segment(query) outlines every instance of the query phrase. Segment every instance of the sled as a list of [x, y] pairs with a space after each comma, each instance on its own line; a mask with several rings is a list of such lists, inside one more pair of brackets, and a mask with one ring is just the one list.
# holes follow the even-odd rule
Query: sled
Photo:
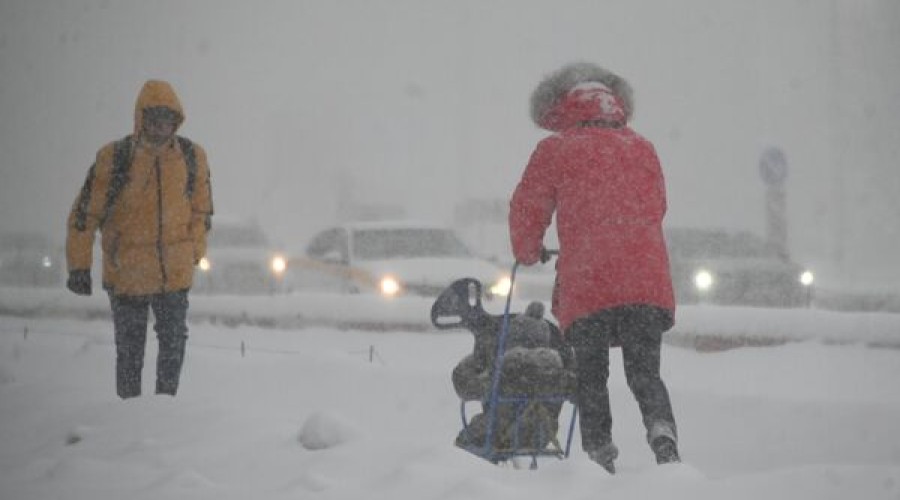
[[[577, 408], [572, 394], [554, 393], [528, 394], [502, 394], [501, 389], [501, 377], [511, 319], [517, 316], [510, 311], [518, 263], [512, 266], [510, 291], [507, 296], [503, 314], [499, 316], [485, 312], [482, 302], [482, 283], [472, 278], [464, 278], [456, 281], [439, 296], [431, 310], [431, 323], [440, 330], [466, 328], [475, 335], [476, 347], [493, 349], [493, 365], [488, 396], [480, 401], [484, 413], [475, 417], [486, 417], [486, 430], [482, 443], [457, 443], [462, 449], [494, 464], [511, 461], [515, 464], [515, 457], [531, 457], [530, 469], [537, 469], [538, 457], [551, 456], [562, 460], [569, 457], [577, 416]], [[460, 413], [462, 424], [461, 437], [469, 436], [471, 424], [466, 405], [479, 402], [460, 398]], [[561, 353], [570, 349], [563, 341], [557, 326], [545, 319]], [[562, 409], [567, 402], [571, 409], [571, 416], [566, 428], [557, 430]], [[500, 426], [500, 413], [505, 417], [506, 427]], [[574, 364], [574, 353], [569, 358]], [[560, 441], [560, 430], [565, 434]], [[512, 424], [508, 423], [510, 415], [513, 419]]]

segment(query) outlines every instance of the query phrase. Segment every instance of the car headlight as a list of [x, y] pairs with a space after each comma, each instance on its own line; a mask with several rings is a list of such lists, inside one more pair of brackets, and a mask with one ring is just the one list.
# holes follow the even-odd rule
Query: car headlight
[[401, 286], [398, 280], [391, 276], [383, 276], [379, 283], [379, 289], [382, 295], [390, 297], [398, 294], [401, 290]]
[[287, 268], [287, 261], [285, 257], [281, 255], [277, 255], [271, 258], [270, 264], [270, 268], [274, 274], [279, 275], [283, 274]]
[[803, 286], [808, 287], [812, 285], [814, 281], [815, 277], [813, 272], [809, 270], [805, 270], [800, 274], [799, 279], [800, 282]]
[[693, 282], [697, 290], [703, 292], [708, 291], [713, 285], [715, 280], [713, 275], [710, 271], [703, 269], [696, 271], [693, 277]]
[[201, 271], [207, 272], [211, 269], [211, 265], [210, 261], [207, 257], [203, 257], [198, 261], [198, 266]]
[[511, 278], [508, 276], [503, 276], [495, 283], [489, 288], [490, 293], [495, 296], [507, 296], [510, 294], [512, 285]]

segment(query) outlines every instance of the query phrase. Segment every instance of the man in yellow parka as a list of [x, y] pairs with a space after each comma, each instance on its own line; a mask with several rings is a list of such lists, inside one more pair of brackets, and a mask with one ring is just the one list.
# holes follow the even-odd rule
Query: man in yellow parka
[[156, 393], [174, 395], [177, 391], [187, 336], [186, 316], [188, 305], [188, 292], [192, 284], [194, 266], [206, 252], [206, 236], [213, 211], [207, 159], [202, 147], [174, 133], [186, 118], [176, 93], [166, 81], [150, 80], [143, 85], [136, 103], [134, 134], [101, 147], [69, 215], [66, 247], [69, 276], [67, 287], [78, 295], [90, 295], [92, 291], [91, 275], [92, 253], [96, 230], [100, 230], [103, 259], [102, 286], [109, 294], [113, 318], [117, 353], [116, 371], [117, 393], [122, 399], [139, 396], [149, 309], [153, 309], [159, 346]]

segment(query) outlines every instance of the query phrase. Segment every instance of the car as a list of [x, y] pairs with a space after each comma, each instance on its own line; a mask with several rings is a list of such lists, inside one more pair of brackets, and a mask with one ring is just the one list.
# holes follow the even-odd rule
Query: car
[[53, 243], [50, 238], [41, 233], [26, 231], [14, 231], [0, 234], [0, 285], [7, 286], [49, 287], [59, 285], [63, 282], [65, 265], [63, 260], [61, 247]]
[[683, 304], [705, 304], [788, 308], [809, 306], [813, 296], [814, 277], [812, 272], [792, 260], [776, 246], [767, 243], [765, 239], [751, 232], [701, 228], [679, 227], [665, 229], [676, 302]]
[[487, 299], [508, 294], [510, 289], [510, 274], [487, 260], [475, 256], [452, 229], [438, 225], [400, 221], [396, 222], [365, 222], [345, 224], [324, 229], [311, 238], [303, 257], [297, 260], [295, 279], [298, 287], [345, 293], [371, 293], [386, 297], [407, 296], [436, 297], [454, 281], [463, 277], [473, 277], [483, 282]]
[[193, 290], [201, 293], [220, 294], [268, 294], [290, 292], [289, 282], [286, 278], [288, 271], [288, 258], [272, 244], [258, 223], [239, 220], [221, 220], [217, 216], [208, 234], [206, 255], [200, 259], [196, 269]]

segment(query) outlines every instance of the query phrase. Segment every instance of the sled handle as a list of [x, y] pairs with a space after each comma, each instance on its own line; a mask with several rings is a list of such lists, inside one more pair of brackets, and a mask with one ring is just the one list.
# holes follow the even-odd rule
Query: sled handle
[[540, 261], [543, 263], [549, 262], [550, 257], [558, 257], [560, 253], [558, 249], [550, 249], [542, 248], [541, 253], [541, 257]]
[[501, 327], [493, 369], [490, 397], [489, 400], [487, 430], [485, 438], [484, 453], [488, 453], [492, 444], [493, 436], [497, 418], [499, 393], [499, 385], [503, 359], [503, 355], [509, 328], [511, 299], [517, 271], [520, 264], [517, 259], [512, 268], [510, 278], [510, 293], [507, 294]]
[[[510, 291], [506, 298], [506, 300], [493, 370], [490, 396], [489, 400], [487, 429], [484, 452], [488, 452], [492, 443], [493, 435], [496, 423], [498, 407], [500, 375], [502, 370], [503, 356], [509, 330], [510, 316], [510, 310], [516, 275], [520, 263], [517, 259], [512, 267], [510, 275]], [[541, 248], [541, 262], [546, 262], [550, 256], [558, 256], [560, 250]]]
[[[484, 440], [484, 453], [486, 457], [494, 444], [494, 429], [497, 424], [497, 408], [500, 397], [500, 373], [503, 366], [503, 355], [506, 351], [506, 338], [509, 334], [509, 309], [512, 302], [512, 295], [516, 280], [516, 272], [519, 268], [520, 263], [517, 259], [509, 274], [509, 292], [506, 296], [506, 304], [503, 309], [503, 322], [500, 327], [500, 336], [497, 340], [497, 355], [494, 362], [494, 371], [491, 375], [491, 392], [488, 407], [487, 433]], [[547, 262], [550, 256], [559, 256], [559, 250], [552, 250], [541, 248], [541, 262]]]

